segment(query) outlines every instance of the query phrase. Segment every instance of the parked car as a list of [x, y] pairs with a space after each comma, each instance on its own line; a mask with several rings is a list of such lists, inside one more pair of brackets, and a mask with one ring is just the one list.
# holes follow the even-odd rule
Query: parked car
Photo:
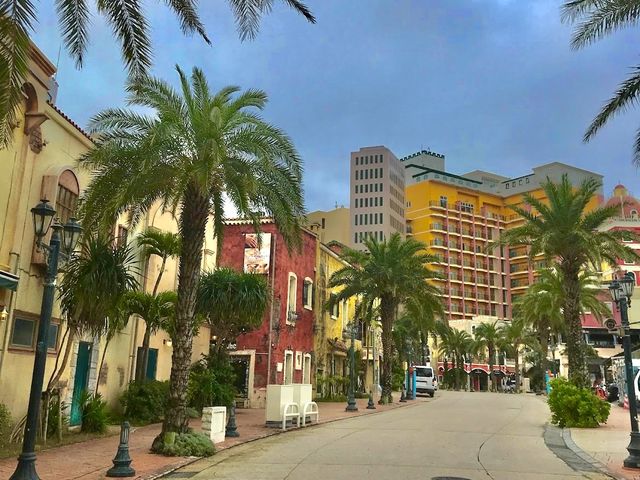
[[438, 388], [438, 384], [437, 379], [434, 374], [433, 368], [430, 366], [415, 366], [414, 368], [416, 372], [416, 393], [425, 393], [432, 397], [434, 396], [435, 392]]

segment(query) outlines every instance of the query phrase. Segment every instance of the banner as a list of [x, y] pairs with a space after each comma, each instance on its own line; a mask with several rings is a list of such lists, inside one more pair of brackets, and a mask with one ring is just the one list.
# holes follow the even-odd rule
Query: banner
[[[244, 273], [267, 274], [268, 276], [270, 265], [271, 239], [271, 233], [267, 233], [257, 234], [254, 233], [250, 234], [244, 234], [245, 239], [244, 246]], [[261, 242], [259, 241], [259, 235]]]

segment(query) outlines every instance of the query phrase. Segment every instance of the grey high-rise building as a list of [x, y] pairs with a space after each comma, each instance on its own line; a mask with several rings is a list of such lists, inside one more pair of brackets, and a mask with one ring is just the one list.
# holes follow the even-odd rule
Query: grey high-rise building
[[389, 239], [390, 235], [397, 232], [404, 236], [406, 232], [404, 188], [405, 184], [404, 175], [404, 167], [395, 155], [385, 146], [362, 147], [357, 151], [351, 153], [350, 166], [350, 206], [351, 240], [353, 248], [364, 249], [364, 241], [368, 236], [379, 240]]

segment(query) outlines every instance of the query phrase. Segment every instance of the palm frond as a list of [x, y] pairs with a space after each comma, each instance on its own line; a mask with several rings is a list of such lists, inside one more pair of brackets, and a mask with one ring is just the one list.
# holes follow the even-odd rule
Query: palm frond
[[56, 8], [58, 15], [58, 21], [66, 48], [71, 57], [75, 60], [76, 65], [79, 69], [83, 66], [84, 56], [87, 47], [88, 41], [90, 18], [90, 11], [86, 0], [56, 0]]
[[6, 147], [11, 143], [13, 131], [18, 125], [17, 111], [23, 100], [22, 92], [28, 70], [29, 42], [29, 33], [36, 18], [34, 3], [30, 0], [7, 0], [0, 3], [0, 147]]
[[209, 45], [211, 42], [207, 35], [204, 27], [197, 12], [197, 5], [195, 0], [165, 0], [167, 5], [171, 8], [178, 17], [180, 21], [182, 31], [186, 34], [190, 34], [196, 31]]

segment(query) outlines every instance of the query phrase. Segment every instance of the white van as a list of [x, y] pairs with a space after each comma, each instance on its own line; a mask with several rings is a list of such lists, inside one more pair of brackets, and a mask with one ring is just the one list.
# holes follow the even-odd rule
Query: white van
[[414, 366], [416, 373], [416, 393], [425, 393], [432, 397], [434, 396], [435, 392], [438, 388], [438, 384], [437, 379], [434, 374], [433, 368], [430, 366]]

